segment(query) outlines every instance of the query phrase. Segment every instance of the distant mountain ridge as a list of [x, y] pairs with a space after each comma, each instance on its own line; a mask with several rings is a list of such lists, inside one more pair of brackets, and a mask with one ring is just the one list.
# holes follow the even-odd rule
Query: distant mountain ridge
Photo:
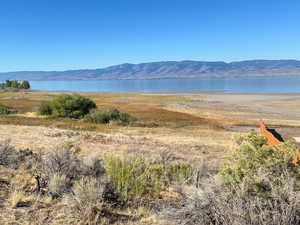
[[99, 69], [67, 70], [68, 71], [30, 71], [8, 72], [0, 73], [0, 80], [12, 79], [21, 80], [82, 80], [117, 79], [144, 79], [167, 78], [189, 78], [212, 77], [236, 77], [259, 76], [292, 76], [290, 75], [300, 76], [300, 61], [296, 60], [252, 60], [226, 63], [221, 61], [212, 62], [202, 61], [194, 61], [186, 60], [184, 61], [169, 61], [132, 64], [127, 63], [108, 67]]

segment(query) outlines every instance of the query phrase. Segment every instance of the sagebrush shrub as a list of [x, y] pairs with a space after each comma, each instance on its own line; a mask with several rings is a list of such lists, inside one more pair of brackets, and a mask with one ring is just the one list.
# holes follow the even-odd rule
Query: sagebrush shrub
[[93, 155], [89, 157], [84, 161], [84, 175], [89, 176], [91, 176], [97, 178], [101, 177], [105, 175], [106, 171], [103, 164], [103, 160], [97, 155]]
[[202, 180], [201, 186], [197, 185], [190, 192], [186, 192], [182, 201], [176, 207], [172, 206], [166, 209], [166, 218], [174, 220], [179, 224], [192, 225], [196, 224], [199, 225], [267, 225], [291, 225], [300, 223], [300, 209], [299, 205], [300, 201], [298, 190], [297, 182], [299, 182], [299, 165], [294, 166], [291, 162], [297, 149], [290, 141], [276, 146], [270, 147], [266, 145], [266, 138], [253, 132], [249, 134], [240, 136], [236, 140], [233, 156], [230, 161], [220, 173], [217, 177], [221, 176], [221, 182], [215, 182], [217, 179], [210, 179]]
[[65, 175], [67, 179], [78, 179], [81, 175], [82, 163], [77, 157], [74, 152], [67, 148], [57, 148], [46, 157], [43, 162], [43, 173], [45, 177], [49, 179], [49, 178], [55, 174]]
[[49, 191], [52, 196], [56, 198], [58, 197], [62, 197], [63, 194], [67, 191], [69, 183], [68, 179], [65, 174], [53, 173], [55, 174], [51, 174], [50, 178], [49, 176], [48, 189]]
[[[286, 191], [285, 195], [278, 194], [276, 198], [271, 199], [261, 198], [257, 196], [250, 195], [247, 191], [246, 183], [232, 186], [229, 191], [228, 187], [218, 184], [210, 180], [205, 185], [209, 188], [203, 189], [195, 189], [190, 193], [187, 194], [181, 202], [177, 205], [166, 208], [163, 213], [166, 219], [174, 221], [179, 225], [253, 225], [292, 225], [299, 224], [300, 221], [299, 196], [291, 187], [293, 180], [289, 177], [281, 177], [281, 183], [283, 183]], [[273, 191], [273, 185], [270, 184], [272, 193]]]
[[73, 206], [75, 206], [78, 210], [83, 211], [87, 208], [90, 208], [97, 205], [102, 203], [103, 201], [103, 196], [105, 188], [105, 184], [100, 182], [99, 179], [98, 179], [91, 177], [83, 177], [75, 183], [72, 189], [72, 193], [73, 193], [70, 197], [73, 202]]
[[1, 142], [0, 143], [0, 165], [16, 169], [18, 167], [20, 154], [19, 153], [10, 143], [10, 139], [7, 139]]
[[269, 187], [266, 186], [263, 179], [258, 179], [258, 174], [271, 174], [274, 179], [281, 176], [283, 172], [287, 170], [293, 177], [298, 178], [300, 177], [300, 168], [298, 163], [296, 166], [292, 165], [291, 160], [295, 157], [295, 153], [298, 151], [295, 145], [290, 142], [286, 142], [282, 144], [271, 147], [266, 145], [266, 140], [264, 137], [252, 132], [245, 136], [240, 136], [237, 141], [238, 142], [234, 149], [234, 153], [230, 163], [226, 165], [222, 172], [225, 183], [232, 184], [237, 184], [242, 182], [245, 179], [252, 184], [249, 186], [249, 190], [256, 194], [264, 194], [268, 195], [268, 191]]

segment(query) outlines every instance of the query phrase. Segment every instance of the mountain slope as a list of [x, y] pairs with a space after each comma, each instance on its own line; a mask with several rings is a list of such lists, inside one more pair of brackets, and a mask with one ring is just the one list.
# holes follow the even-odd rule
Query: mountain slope
[[251, 61], [230, 62], [232, 63], [218, 62], [190, 61], [176, 61], [156, 62], [136, 64], [121, 64], [100, 69], [82, 70], [52, 71], [25, 71], [0, 73], [0, 80], [10, 79], [25, 80], [46, 80], [69, 79], [141, 79], [164, 78], [181, 78], [204, 77], [212, 77], [253, 76], [275, 76], [296, 75], [300, 75], [300, 61], [294, 60], [249, 60]]

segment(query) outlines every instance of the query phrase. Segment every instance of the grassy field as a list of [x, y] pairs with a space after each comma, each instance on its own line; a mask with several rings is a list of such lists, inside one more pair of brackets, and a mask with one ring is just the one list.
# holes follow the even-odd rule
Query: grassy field
[[[0, 116], [0, 131], [1, 141], [9, 138], [11, 146], [18, 150], [28, 150], [33, 151], [25, 157], [34, 156], [40, 156], [44, 161], [56, 149], [62, 146], [70, 146], [76, 150], [76, 156], [85, 163], [88, 158], [97, 155], [109, 162], [115, 162], [114, 166], [123, 166], [120, 171], [116, 170], [110, 165], [106, 165], [109, 175], [119, 180], [126, 170], [133, 179], [129, 181], [130, 185], [139, 185], [134, 193], [138, 193], [142, 196], [145, 190], [151, 190], [156, 197], [145, 205], [128, 205], [122, 208], [112, 210], [119, 215], [113, 224], [160, 224], [160, 220], [157, 216], [160, 204], [165, 205], [179, 199], [181, 192], [176, 189], [176, 185], [167, 185], [165, 180], [161, 181], [161, 174], [166, 173], [166, 161], [172, 156], [172, 161], [183, 163], [181, 167], [174, 167], [172, 171], [178, 172], [178, 168], [198, 168], [209, 171], [213, 174], [226, 163], [232, 154], [233, 136], [258, 128], [259, 119], [263, 119], [273, 126], [288, 138], [300, 136], [298, 104], [297, 96], [255, 95], [236, 95], [212, 93], [174, 94], [145, 94], [79, 93], [92, 99], [100, 109], [116, 108], [137, 118], [137, 121], [124, 126], [115, 123], [103, 124], [87, 123], [79, 120], [63, 118], [52, 118], [38, 115], [37, 111], [41, 102], [50, 100], [60, 93], [36, 91], [20, 91], [18, 92], [0, 92], [0, 102], [16, 110], [16, 114]], [[70, 214], [65, 198], [59, 199], [49, 196], [49, 190], [44, 194], [36, 193], [36, 185], [35, 176], [40, 169], [26, 161], [17, 169], [7, 168], [0, 165], [0, 218], [0, 223], [7, 224], [74, 224], [80, 213]], [[112, 224], [111, 220], [107, 221], [97, 220], [97, 223], [88, 223], [82, 220], [79, 224]], [[142, 173], [135, 184], [135, 175], [130, 175], [130, 171], [135, 169], [135, 173]], [[121, 181], [120, 190], [127, 193]], [[135, 161], [129, 161], [136, 156], [143, 156]], [[84, 218], [91, 219], [89, 215], [84, 214]], [[150, 179], [150, 184], [143, 184]], [[66, 179], [60, 176], [56, 179]], [[115, 217], [109, 214], [110, 219]], [[160, 157], [160, 162], [155, 161]], [[184, 188], [190, 188], [184, 184]], [[154, 192], [150, 187], [154, 186]], [[123, 217], [128, 219], [122, 221]], [[160, 190], [163, 185], [164, 189]]]
[[[42, 140], [46, 143], [49, 142], [44, 140], [50, 137], [44, 137], [35, 131], [37, 126], [49, 132], [65, 133], [55, 129], [73, 130], [82, 133], [92, 132], [91, 136], [99, 134], [115, 136], [121, 135], [132, 138], [146, 138], [150, 144], [143, 144], [143, 150], [150, 152], [158, 152], [161, 146], [167, 146], [186, 158], [196, 161], [203, 156], [203, 151], [210, 159], [214, 159], [214, 163], [220, 159], [224, 159], [224, 155], [228, 155], [228, 151], [224, 150], [231, 144], [231, 137], [236, 133], [249, 131], [253, 129], [257, 129], [259, 120], [262, 119], [276, 128], [289, 139], [298, 135], [300, 124], [298, 118], [300, 114], [298, 96], [294, 95], [272, 95], [201, 93], [179, 94], [181, 93], [139, 94], [128, 93], [124, 94], [108, 93], [80, 93], [92, 99], [100, 109], [116, 108], [123, 112], [129, 113], [139, 120], [128, 126], [121, 126], [111, 123], [106, 125], [87, 123], [76, 120], [61, 118], [45, 118], [37, 114], [40, 102], [50, 100], [60, 93], [54, 92], [32, 91], [21, 91], [17, 92], [0, 92], [0, 103], [5, 104], [17, 110], [17, 114], [0, 117], [0, 123], [3, 128], [2, 134], [4, 138], [7, 130], [7, 136], [11, 136], [18, 140], [18, 135], [14, 135], [23, 127], [30, 135], [23, 137], [23, 147], [29, 147], [24, 143], [30, 143], [32, 135], [37, 140]], [[114, 154], [119, 145], [112, 142], [104, 147], [98, 143], [94, 143], [94, 148], [103, 148]], [[76, 140], [88, 153], [92, 147], [80, 134]], [[215, 149], [222, 149], [223, 153], [202, 150], [211, 146]], [[127, 144], [127, 148], [140, 148], [134, 141]], [[62, 142], [66, 140], [62, 138], [58, 142]], [[48, 146], [38, 146], [46, 148]]]
[[[108, 94], [104, 93], [98, 94], [92, 94], [81, 93], [81, 94], [90, 98], [96, 103], [99, 108], [116, 108], [124, 112], [130, 113], [141, 121], [148, 123], [158, 123], [159, 125], [170, 126], [193, 125], [204, 124], [202, 123], [216, 125], [215, 121], [204, 120], [204, 119], [186, 113], [182, 113], [164, 109], [161, 106], [172, 103], [180, 102], [193, 101], [193, 100], [186, 97], [176, 96], [151, 95], [133, 94]], [[6, 92], [2, 92], [0, 95], [0, 102], [14, 108], [19, 112], [19, 116], [23, 118], [24, 125], [31, 125], [29, 124], [37, 125], [37, 121], [38, 117], [34, 117], [35, 120], [32, 119], [33, 115], [27, 112], [37, 112], [39, 104], [43, 101], [50, 100], [59, 93], [31, 92], [16, 92], [12, 93]], [[14, 116], [8, 119], [2, 118], [0, 122], [5, 123], [11, 121], [17, 120]], [[65, 122], [66, 126], [70, 123], [70, 128], [74, 128], [72, 122], [67, 120], [63, 121], [63, 120], [58, 123], [61, 124]], [[15, 122], [19, 124], [20, 120]], [[47, 121], [45, 121], [45, 125], [47, 125]], [[92, 127], [93, 131], [96, 128]], [[42, 120], [40, 120], [42, 124]]]
[[[116, 108], [123, 112], [126, 112], [139, 119], [129, 126], [120, 126], [113, 124], [106, 125], [86, 123], [75, 120], [62, 118], [47, 118], [37, 115], [38, 106], [43, 101], [50, 100], [59, 93], [52, 92], [27, 91], [29, 92], [0, 92], [0, 102], [16, 109], [19, 113], [0, 117], [0, 124], [5, 127], [3, 134], [11, 137], [16, 144], [22, 143], [21, 148], [32, 147], [27, 145], [32, 141], [32, 137], [40, 143], [48, 143], [49, 136], [43, 137], [40, 132], [35, 131], [39, 129], [60, 133], [62, 132], [53, 128], [77, 131], [82, 135], [77, 135], [74, 141], [81, 144], [79, 145], [88, 152], [93, 148], [106, 149], [101, 152], [109, 152], [113, 154], [121, 152], [113, 149], [119, 148], [120, 144], [113, 141], [104, 146], [100, 143], [94, 143], [92, 147], [88, 140], [84, 139], [82, 133], [95, 132], [90, 135], [92, 136], [99, 132], [106, 135], [117, 136], [123, 135], [127, 138], [147, 139], [148, 144], [142, 143], [145, 141], [128, 141], [120, 148], [139, 148], [144, 151], [149, 152], [157, 152], [164, 147], [171, 149], [182, 157], [191, 161], [196, 162], [205, 155], [214, 161], [217, 161], [214, 156], [219, 155], [219, 151], [223, 151], [231, 140], [232, 132], [227, 130], [224, 126], [224, 122], [213, 118], [198, 116], [190, 112], [181, 112], [171, 109], [166, 109], [169, 105], [185, 103], [195, 103], [203, 101], [190, 96], [186, 96], [173, 94], [122, 94], [100, 93], [80, 93], [94, 100], [100, 109]], [[57, 144], [68, 140], [63, 135], [60, 140], [56, 140]], [[39, 145], [33, 148], [41, 148], [46, 149], [49, 147], [45, 144]], [[17, 130], [26, 130], [28, 134], [24, 136]], [[218, 152], [204, 150], [210, 146]], [[22, 142], [20, 139], [20, 134], [22, 137]], [[221, 159], [225, 157], [220, 155]], [[34, 128], [37, 126], [42, 128]]]

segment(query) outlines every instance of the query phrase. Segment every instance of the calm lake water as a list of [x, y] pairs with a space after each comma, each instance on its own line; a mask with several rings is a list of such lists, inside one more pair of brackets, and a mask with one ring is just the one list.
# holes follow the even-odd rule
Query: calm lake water
[[300, 93], [300, 77], [267, 77], [263, 78], [259, 77], [253, 78], [208, 78], [186, 79], [164, 79], [142, 80], [65, 80], [43, 81], [30, 81], [32, 89], [56, 91], [88, 92], [157, 92], [188, 92], [207, 91], [237, 93]]

